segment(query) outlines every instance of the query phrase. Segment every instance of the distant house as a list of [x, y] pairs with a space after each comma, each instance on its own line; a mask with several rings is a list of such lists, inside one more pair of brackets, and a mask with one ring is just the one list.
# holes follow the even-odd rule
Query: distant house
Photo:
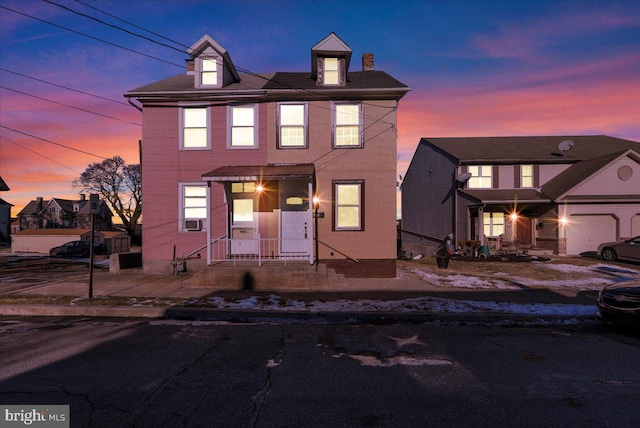
[[406, 254], [430, 254], [447, 234], [453, 233], [455, 245], [468, 240], [479, 241], [495, 249], [516, 244], [521, 248], [544, 248], [559, 254], [575, 255], [596, 250], [600, 243], [640, 235], [640, 143], [607, 136], [527, 136], [523, 137], [470, 138], [423, 138], [419, 143], [402, 184], [402, 212], [401, 245]]
[[[57, 198], [53, 198], [50, 200], [44, 200], [41, 196], [31, 201], [17, 214], [20, 230], [54, 228], [69, 228], [78, 229], [91, 228], [91, 214], [89, 201], [83, 194], [79, 200], [72, 200]], [[95, 226], [96, 230], [111, 230], [113, 226], [112, 220], [113, 214], [104, 200], [100, 200], [96, 217], [96, 222]]]
[[374, 69], [373, 53], [363, 53], [361, 70], [350, 70], [352, 49], [333, 32], [311, 48], [309, 69], [301, 72], [245, 73], [235, 67], [228, 52], [207, 34], [189, 48], [186, 72], [130, 91], [125, 96], [142, 104], [142, 162], [145, 209], [143, 226], [144, 272], [169, 272], [174, 258], [202, 252], [206, 259], [198, 260], [200, 269], [226, 261], [243, 260], [259, 264], [264, 260], [299, 260], [311, 264], [320, 262], [346, 276], [372, 276], [395, 277], [396, 241], [396, 191], [397, 102], [411, 89], [386, 73]]
[[[5, 245], [11, 242], [11, 208], [13, 205], [6, 201], [0, 198], [0, 245]], [[9, 191], [9, 188], [2, 178], [0, 176], [0, 191]]]

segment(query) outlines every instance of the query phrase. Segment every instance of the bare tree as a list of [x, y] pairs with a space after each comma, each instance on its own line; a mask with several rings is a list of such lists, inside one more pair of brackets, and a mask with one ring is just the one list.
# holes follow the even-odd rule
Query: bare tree
[[78, 179], [73, 180], [73, 186], [80, 188], [82, 192], [86, 192], [98, 194], [107, 201], [122, 221], [126, 231], [131, 236], [135, 235], [137, 223], [142, 213], [141, 176], [141, 169], [139, 164], [127, 165], [121, 157], [116, 155], [99, 163], [93, 163], [88, 166]]

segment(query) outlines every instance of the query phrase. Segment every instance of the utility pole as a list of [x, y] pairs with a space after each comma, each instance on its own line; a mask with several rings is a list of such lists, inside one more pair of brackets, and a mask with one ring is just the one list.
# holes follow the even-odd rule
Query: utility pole
[[90, 270], [88, 291], [88, 295], [89, 299], [93, 299], [93, 280], [94, 258], [95, 227], [95, 220], [96, 214], [98, 210], [99, 200], [99, 195], [95, 194], [91, 194], [90, 197], [91, 226], [90, 251], [90, 259], [89, 264]]

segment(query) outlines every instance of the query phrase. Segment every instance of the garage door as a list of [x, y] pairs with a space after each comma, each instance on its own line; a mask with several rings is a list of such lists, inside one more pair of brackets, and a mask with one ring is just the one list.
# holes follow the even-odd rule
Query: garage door
[[636, 214], [633, 218], [632, 216], [631, 225], [631, 237], [640, 236], [640, 214]]
[[567, 255], [577, 255], [583, 252], [592, 251], [596, 251], [599, 244], [616, 240], [617, 220], [610, 215], [571, 215], [569, 225], [568, 223], [566, 236], [567, 240]]

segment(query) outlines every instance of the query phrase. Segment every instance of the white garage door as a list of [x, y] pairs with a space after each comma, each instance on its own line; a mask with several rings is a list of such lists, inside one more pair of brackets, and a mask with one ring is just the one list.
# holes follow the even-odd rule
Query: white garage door
[[572, 215], [566, 231], [567, 245], [567, 255], [577, 255], [583, 252], [592, 251], [596, 251], [599, 244], [616, 240], [616, 219], [610, 215]]

